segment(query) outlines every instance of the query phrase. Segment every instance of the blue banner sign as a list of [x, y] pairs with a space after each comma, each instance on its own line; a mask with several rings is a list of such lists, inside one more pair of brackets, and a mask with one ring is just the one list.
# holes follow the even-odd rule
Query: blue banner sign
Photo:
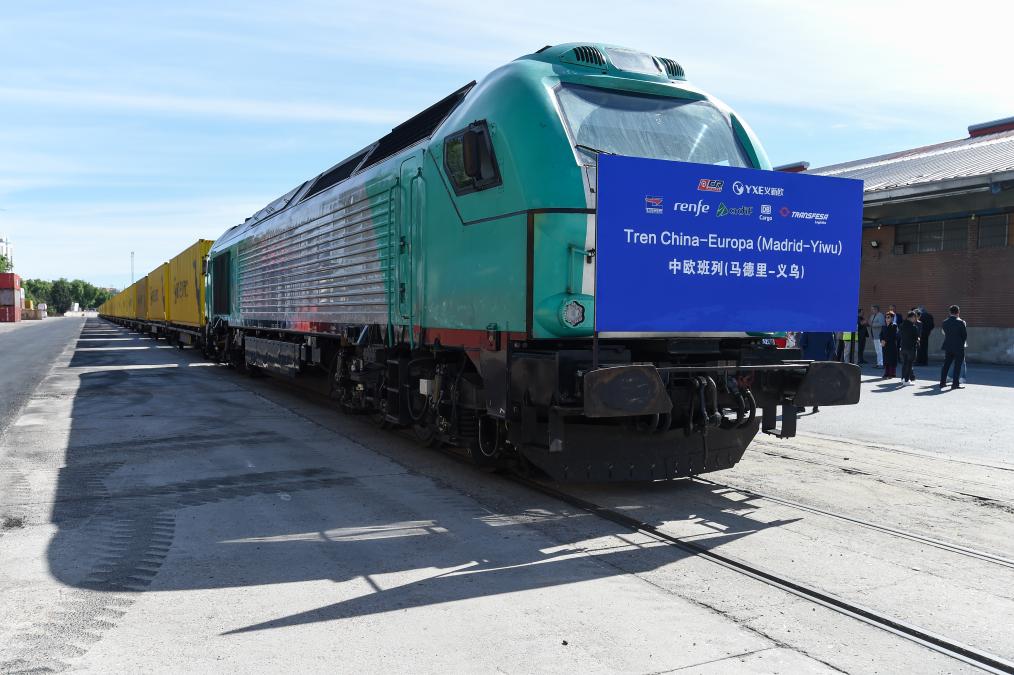
[[600, 154], [598, 170], [596, 305], [595, 323], [598, 333], [837, 331], [855, 330], [858, 303], [863, 185], [857, 180]]

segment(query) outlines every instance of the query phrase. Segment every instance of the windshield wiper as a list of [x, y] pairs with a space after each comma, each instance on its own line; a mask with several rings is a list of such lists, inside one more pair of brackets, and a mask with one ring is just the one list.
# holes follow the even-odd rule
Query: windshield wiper
[[600, 149], [584, 144], [579, 143], [575, 144], [575, 148], [584, 150], [593, 154], [598, 154], [615, 155], [616, 153]]

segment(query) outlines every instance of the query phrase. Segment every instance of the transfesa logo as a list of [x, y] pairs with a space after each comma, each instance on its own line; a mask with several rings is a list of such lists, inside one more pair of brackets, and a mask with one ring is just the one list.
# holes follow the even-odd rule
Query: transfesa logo
[[724, 180], [706, 179], [699, 179], [698, 190], [700, 191], [715, 192], [722, 192], [724, 187]]
[[651, 214], [661, 214], [663, 210], [663, 198], [655, 196], [645, 196], [645, 212]]

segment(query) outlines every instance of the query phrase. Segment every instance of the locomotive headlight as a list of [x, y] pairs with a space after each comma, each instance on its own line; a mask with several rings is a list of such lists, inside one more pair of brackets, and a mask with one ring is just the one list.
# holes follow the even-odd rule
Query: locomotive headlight
[[576, 327], [585, 321], [585, 308], [579, 301], [573, 300], [566, 303], [562, 309], [562, 316], [564, 323], [572, 327]]

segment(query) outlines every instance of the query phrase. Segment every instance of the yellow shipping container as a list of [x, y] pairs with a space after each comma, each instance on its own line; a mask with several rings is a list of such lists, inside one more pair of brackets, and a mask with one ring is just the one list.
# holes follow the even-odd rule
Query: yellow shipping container
[[203, 327], [206, 321], [205, 304], [205, 278], [203, 272], [203, 261], [210, 251], [213, 241], [201, 239], [169, 261], [171, 292], [169, 307], [172, 323], [197, 328]]
[[134, 310], [136, 297], [136, 283], [133, 284], [124, 292], [121, 304], [119, 316], [122, 318], [134, 318], [135, 314]]
[[142, 320], [147, 320], [147, 278], [143, 277], [134, 284], [135, 292], [135, 298], [134, 311], [131, 316], [131, 318]]
[[169, 306], [166, 302], [166, 290], [170, 288], [169, 275], [169, 263], [164, 263], [147, 275], [147, 289], [148, 293], [147, 308], [147, 320], [152, 321], [163, 322], [171, 320], [168, 310]]

